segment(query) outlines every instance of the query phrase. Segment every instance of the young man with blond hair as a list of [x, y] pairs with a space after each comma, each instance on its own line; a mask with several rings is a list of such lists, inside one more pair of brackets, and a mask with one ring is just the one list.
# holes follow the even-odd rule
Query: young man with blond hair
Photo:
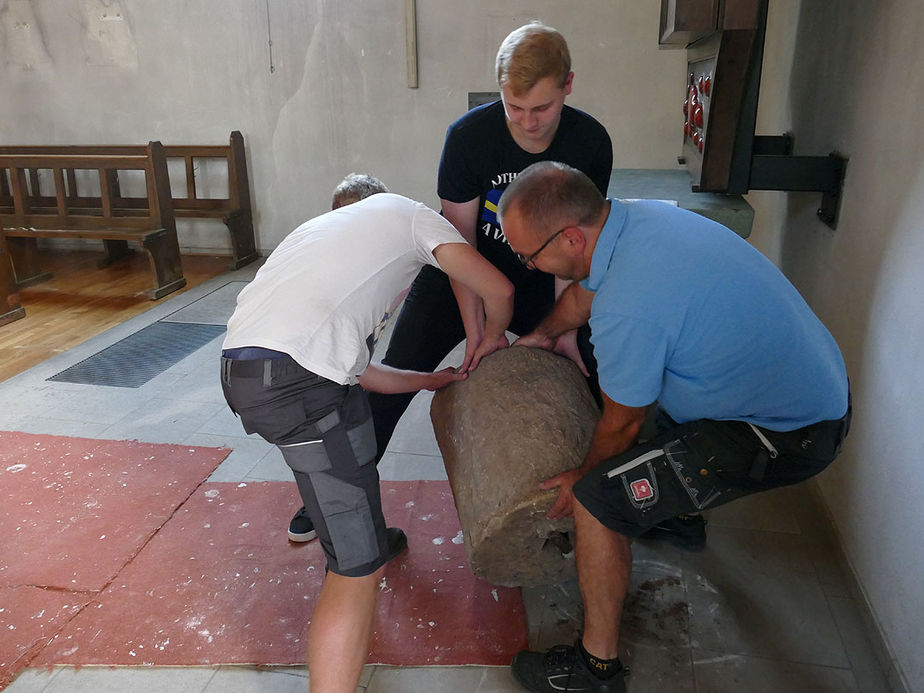
[[[497, 222], [495, 210], [502, 193], [523, 169], [536, 161], [561, 160], [585, 172], [605, 196], [612, 169], [612, 145], [605, 128], [590, 115], [565, 105], [574, 79], [567, 43], [557, 30], [534, 21], [511, 32], [500, 46], [495, 66], [502, 99], [474, 108], [449, 126], [439, 167], [438, 188], [443, 214], [478, 251], [515, 285], [515, 312], [509, 330], [520, 335], [531, 331], [554, 303], [557, 283], [552, 275], [530, 270], [518, 262]], [[445, 274], [434, 268], [424, 268], [413, 284], [398, 319], [383, 363], [396, 367], [427, 370], [434, 368], [462, 339], [467, 341], [461, 369], [471, 369], [474, 355], [486, 338], [482, 303], [469, 289], [448, 280]], [[383, 454], [393, 432], [413, 395], [374, 395], [371, 400], [375, 416], [379, 455]], [[571, 357], [585, 371], [593, 366], [586, 325], [579, 340], [573, 331], [557, 342], [556, 350]]]

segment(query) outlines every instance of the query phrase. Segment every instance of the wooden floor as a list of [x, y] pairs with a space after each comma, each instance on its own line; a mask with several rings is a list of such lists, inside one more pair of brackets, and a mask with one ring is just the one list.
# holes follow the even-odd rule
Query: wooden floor
[[[27, 317], [0, 327], [0, 381], [5, 380], [120, 323], [157, 305], [147, 297], [151, 276], [146, 253], [137, 252], [131, 257], [105, 268], [97, 268], [96, 264], [103, 256], [102, 251], [69, 250], [43, 252], [43, 266], [54, 274], [51, 280], [20, 291], [20, 298]], [[184, 255], [181, 261], [188, 286], [159, 300], [164, 301], [227, 271], [230, 257], [201, 255]]]

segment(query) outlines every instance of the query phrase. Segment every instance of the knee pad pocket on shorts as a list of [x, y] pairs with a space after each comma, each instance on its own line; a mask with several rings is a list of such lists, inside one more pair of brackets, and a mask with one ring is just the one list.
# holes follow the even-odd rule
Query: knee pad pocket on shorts
[[336, 560], [336, 567], [340, 572], [375, 561], [380, 553], [373, 520], [366, 494], [363, 489], [336, 478], [329, 474], [322, 472], [310, 474], [310, 479], [316, 493], [321, 511], [324, 516]]
[[371, 461], [375, 458], [377, 449], [374, 425], [371, 417], [361, 424], [347, 431], [347, 436], [358, 465], [364, 465]]
[[331, 463], [326, 449], [321, 439], [288, 445], [278, 445], [288, 466], [298, 472], [307, 473], [325, 471], [331, 468]]
[[374, 425], [367, 395], [360, 386], [351, 386], [341, 409], [340, 430], [333, 429], [325, 434], [325, 443], [331, 456], [352, 457], [359, 467], [375, 459], [377, 449]]
[[373, 425], [371, 419], [362, 425], [345, 432], [342, 428], [328, 432], [322, 439], [293, 444], [278, 446], [287, 464], [295, 471], [307, 473], [331, 470], [333, 466], [331, 460], [333, 456], [342, 462], [355, 461], [356, 466], [362, 466], [375, 459], [376, 445]]
[[[627, 499], [634, 508], [643, 513], [648, 509], [657, 504], [660, 499], [660, 487], [658, 481], [658, 474], [652, 462], [647, 460], [646, 462], [608, 481], [607, 485], [621, 487], [625, 493]], [[659, 459], [663, 467], [663, 453], [654, 459]]]

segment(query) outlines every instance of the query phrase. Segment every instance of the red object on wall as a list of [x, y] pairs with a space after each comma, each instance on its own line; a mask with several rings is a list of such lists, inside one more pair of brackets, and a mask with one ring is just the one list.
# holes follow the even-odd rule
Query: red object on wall
[[693, 122], [697, 127], [702, 128], [704, 123], [704, 112], [702, 106], [697, 105], [693, 112]]

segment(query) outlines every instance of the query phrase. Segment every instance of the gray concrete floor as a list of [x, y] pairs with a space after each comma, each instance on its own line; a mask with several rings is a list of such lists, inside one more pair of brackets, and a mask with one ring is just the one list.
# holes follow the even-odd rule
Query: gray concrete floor
[[[842, 567], [839, 550], [810, 485], [803, 485], [748, 498], [708, 513], [708, 547], [695, 555], [670, 546], [638, 541], [635, 545], [632, 586], [623, 621], [622, 658], [633, 670], [628, 682], [630, 693], [653, 691], [712, 692], [881, 692], [891, 690], [879, 664], [881, 645], [872, 633], [856, 591]], [[0, 384], [0, 429], [96, 438], [229, 447], [234, 450], [209, 479], [213, 481], [292, 480], [277, 449], [244, 432], [223, 401], [217, 376], [221, 338], [215, 339], [137, 390], [50, 382], [46, 378], [160, 319], [223, 323], [230, 314], [237, 291], [253, 276], [253, 267], [225, 275], [180, 296], [155, 303], [150, 311]], [[11, 693], [34, 693], [154, 691], [161, 693], [213, 693], [306, 691], [310, 685], [305, 667], [216, 667], [64, 667], [24, 670], [7, 689]], [[501, 693], [520, 691], [506, 667], [398, 667], [366, 666], [358, 691], [372, 692]], [[380, 468], [383, 480], [444, 479], [445, 474], [427, 414], [431, 395], [420, 394], [402, 420]], [[524, 589], [531, 647], [540, 648], [574, 640], [581, 627], [582, 609], [576, 583]]]

